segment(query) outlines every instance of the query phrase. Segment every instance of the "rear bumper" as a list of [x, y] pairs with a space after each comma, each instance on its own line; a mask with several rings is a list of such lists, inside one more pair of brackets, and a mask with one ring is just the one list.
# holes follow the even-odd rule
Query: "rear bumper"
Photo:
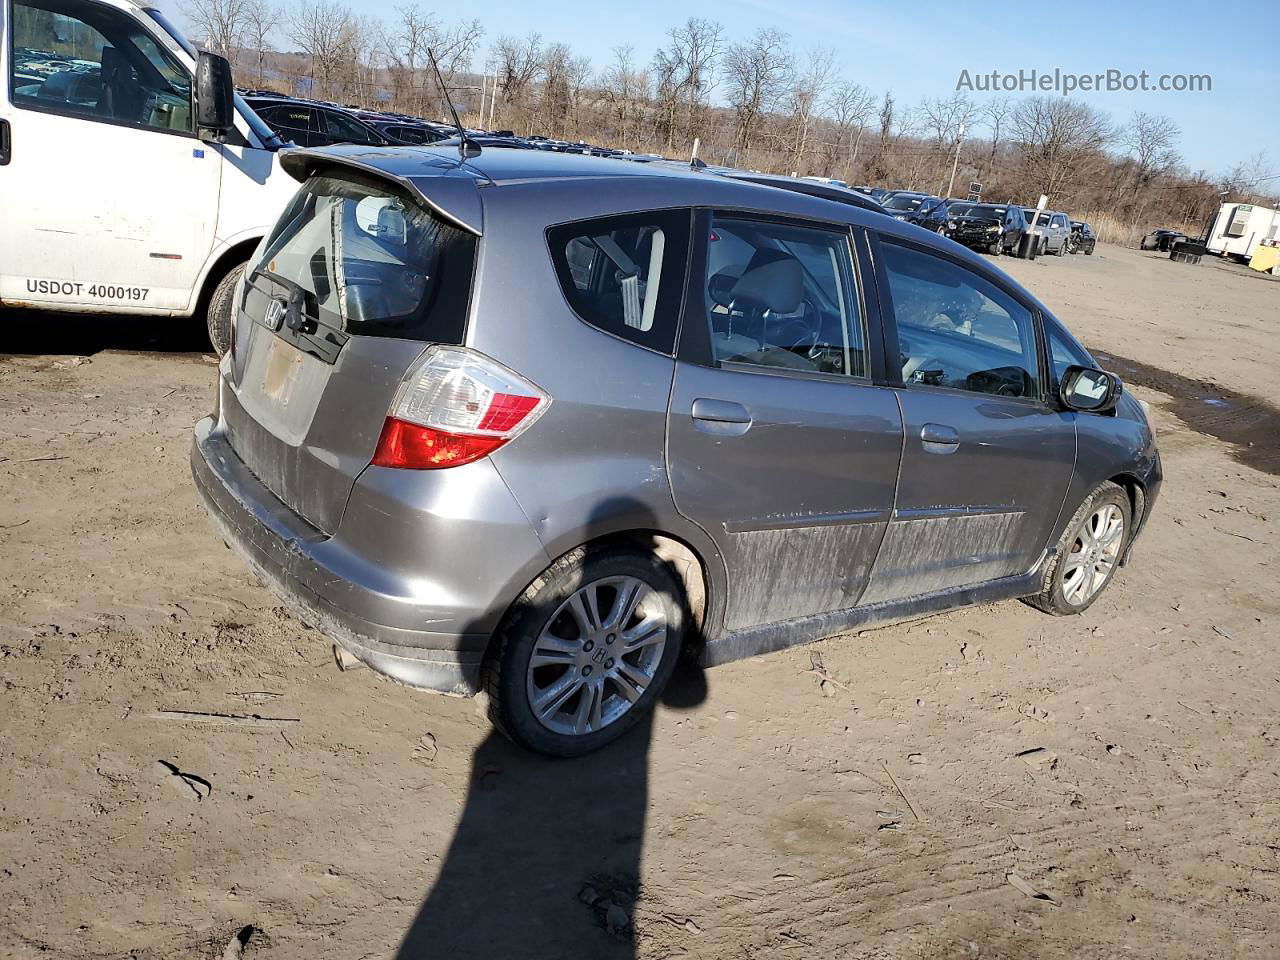
[[[398, 575], [344, 539], [342, 527], [332, 538], [313, 528], [265, 488], [244, 465], [210, 417], [196, 424], [191, 460], [193, 477], [214, 526], [226, 542], [295, 614], [375, 670], [414, 687], [455, 695], [472, 695], [479, 690], [481, 664], [494, 626], [506, 607], [498, 598], [524, 575], [522, 563], [532, 569], [546, 562], [535, 535], [528, 526], [520, 536], [528, 545], [528, 557], [516, 549], [507, 555], [513, 570], [493, 569], [493, 584], [441, 582], [437, 569], [423, 569], [418, 576]], [[423, 517], [408, 515], [397, 526], [411, 531]], [[367, 532], [370, 523], [352, 523]], [[428, 551], [421, 549], [424, 564], [428, 562]]]

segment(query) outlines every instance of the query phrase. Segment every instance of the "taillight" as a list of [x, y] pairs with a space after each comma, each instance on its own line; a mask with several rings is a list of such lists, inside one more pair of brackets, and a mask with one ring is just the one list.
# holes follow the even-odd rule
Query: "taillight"
[[372, 462], [376, 466], [413, 469], [437, 469], [466, 464], [488, 455], [530, 427], [546, 410], [551, 398], [537, 386], [493, 360], [467, 348], [447, 346], [432, 346], [407, 374], [387, 415]]

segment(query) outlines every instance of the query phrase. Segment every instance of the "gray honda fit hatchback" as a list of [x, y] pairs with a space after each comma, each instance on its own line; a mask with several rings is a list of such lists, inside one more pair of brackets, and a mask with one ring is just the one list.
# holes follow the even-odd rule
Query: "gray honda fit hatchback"
[[1160, 459], [1143, 409], [1031, 295], [990, 264], [942, 237], [845, 204], [687, 169], [531, 151], [490, 150], [466, 159], [450, 148], [290, 150], [282, 163], [303, 185], [251, 262], [236, 296], [232, 347], [221, 361], [216, 412], [195, 427], [193, 476], [221, 536], [305, 620], [358, 660], [411, 686], [465, 696], [486, 689], [493, 721], [516, 742], [551, 755], [577, 755], [610, 741], [651, 709], [683, 648], [709, 666], [839, 633], [857, 625], [1017, 597], [1059, 616], [1086, 610], [1126, 560], [1161, 486]]

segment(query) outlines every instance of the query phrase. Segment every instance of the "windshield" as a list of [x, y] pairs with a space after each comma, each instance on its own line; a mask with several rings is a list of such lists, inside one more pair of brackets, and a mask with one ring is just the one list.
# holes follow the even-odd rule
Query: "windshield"
[[965, 202], [952, 203], [947, 209], [947, 215], [951, 217], [967, 216], [973, 208], [974, 204]]
[[965, 215], [975, 217], [981, 217], [999, 219], [1003, 219], [1006, 213], [1007, 208], [988, 205], [971, 205]]
[[904, 211], [914, 211], [920, 208], [925, 202], [927, 198], [919, 195], [897, 195], [884, 202], [885, 209]]

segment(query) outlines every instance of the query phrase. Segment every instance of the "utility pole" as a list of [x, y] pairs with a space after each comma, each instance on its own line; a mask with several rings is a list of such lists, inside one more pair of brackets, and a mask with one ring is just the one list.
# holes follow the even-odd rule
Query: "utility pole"
[[951, 196], [958, 165], [960, 149], [965, 129], [964, 123], [961, 123], [958, 129], [957, 140], [951, 175], [946, 194], [947, 198]]

